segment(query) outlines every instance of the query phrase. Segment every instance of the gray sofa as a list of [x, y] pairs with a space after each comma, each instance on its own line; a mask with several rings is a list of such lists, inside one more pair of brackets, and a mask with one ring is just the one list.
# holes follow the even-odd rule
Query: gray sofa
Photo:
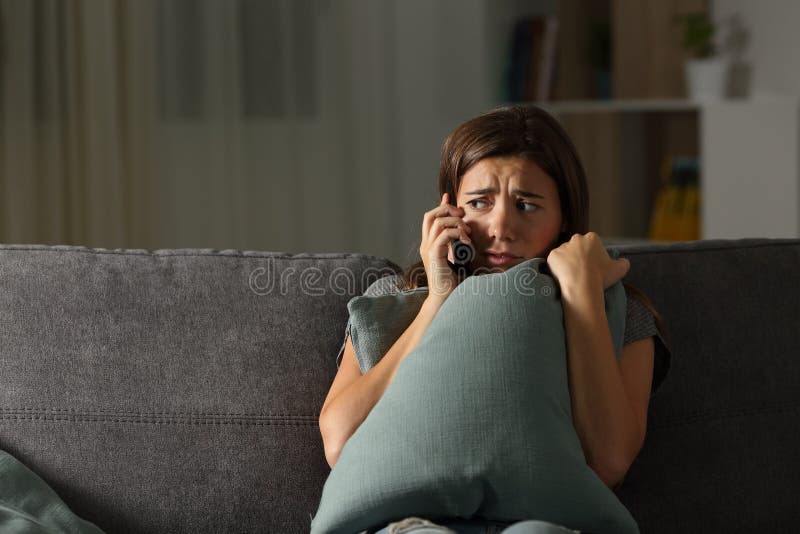
[[[358, 254], [297, 254], [202, 250], [106, 250], [59, 246], [0, 246], [0, 447], [22, 461], [49, 483], [75, 512], [109, 532], [307, 532], [328, 472], [316, 419], [336, 369], [334, 361], [347, 319], [346, 302], [379, 276], [399, 269], [386, 259]], [[646, 443], [618, 493], [646, 533], [794, 531], [800, 518], [800, 351], [796, 348], [800, 325], [800, 240], [759, 239], [616, 247], [633, 263], [627, 281], [645, 290], [666, 318], [673, 357], [670, 373], [651, 403]]]

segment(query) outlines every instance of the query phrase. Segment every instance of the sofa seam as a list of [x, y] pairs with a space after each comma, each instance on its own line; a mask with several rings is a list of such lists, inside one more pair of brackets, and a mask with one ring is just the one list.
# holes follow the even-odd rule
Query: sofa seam
[[784, 405], [762, 408], [756, 408], [732, 410], [728, 411], [711, 411], [690, 413], [685, 415], [673, 417], [666, 420], [654, 422], [648, 426], [648, 430], [653, 430], [669, 428], [711, 420], [720, 420], [757, 415], [786, 413], [800, 409], [800, 403], [795, 402]]
[[57, 414], [66, 413], [74, 415], [93, 415], [142, 416], [158, 417], [163, 416], [192, 417], [198, 416], [203, 417], [252, 417], [275, 418], [309, 418], [318, 417], [314, 415], [270, 413], [226, 412], [192, 412], [170, 411], [123, 411], [96, 409], [85, 410], [70, 408], [15, 407], [13, 408], [6, 407], [0, 409], [0, 414], [6, 413], [25, 412], [42, 413], [46, 414], [53, 413]]
[[[321, 259], [333, 259], [356, 258], [374, 259], [393, 264], [392, 260], [380, 256], [358, 253], [329, 254], [325, 253], [276, 253], [252, 251], [252, 254], [245, 254], [243, 250], [235, 253], [225, 253], [221, 250], [213, 250], [206, 252], [177, 253], [179, 250], [161, 249], [150, 250], [142, 249], [140, 253], [129, 249], [122, 250], [84, 249], [78, 249], [35, 248], [31, 247], [9, 248], [2, 247], [0, 252], [44, 252], [67, 253], [78, 253], [100, 255], [140, 256], [163, 257], [212, 257], [235, 258], [275, 258], [296, 260]], [[163, 254], [158, 251], [165, 251]]]
[[318, 426], [318, 420], [267, 420], [260, 421], [250, 420], [186, 418], [169, 418], [159, 419], [128, 417], [112, 417], [70, 416], [40, 415], [42, 414], [18, 415], [0, 414], [0, 421], [61, 422], [96, 422], [161, 425], [194, 425], [203, 426], [226, 425], [251, 426]]
[[608, 248], [618, 250], [620, 254], [625, 256], [673, 254], [679, 254], [709, 252], [716, 252], [737, 251], [770, 247], [797, 247], [800, 243], [798, 239], [791, 242], [781, 243], [760, 243], [720, 246], [701, 248], [675, 247], [675, 249], [665, 249], [639, 250], [625, 251], [626, 247], [634, 248], [649, 247], [654, 245], [609, 245]]

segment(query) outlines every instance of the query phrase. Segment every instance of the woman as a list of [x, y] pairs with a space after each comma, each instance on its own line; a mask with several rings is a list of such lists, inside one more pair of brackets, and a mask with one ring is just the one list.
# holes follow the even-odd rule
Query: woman
[[[625, 342], [618, 362], [604, 309], [604, 290], [623, 278], [631, 267], [627, 259], [610, 259], [597, 233], [587, 232], [588, 196], [585, 174], [574, 146], [559, 124], [540, 108], [516, 106], [494, 110], [464, 123], [450, 135], [443, 146], [439, 177], [440, 204], [423, 215], [420, 250], [421, 261], [407, 269], [401, 280], [383, 279], [378, 282], [394, 284], [393, 290], [428, 286], [428, 295], [415, 319], [385, 355], [368, 373], [361, 374], [349, 336], [344, 343], [341, 364], [321, 411], [320, 424], [327, 461], [333, 467], [344, 444], [364, 420], [393, 379], [400, 363], [418, 344], [435, 314], [460, 281], [453, 267], [452, 241], [458, 239], [473, 245], [477, 254], [471, 265], [473, 275], [506, 270], [530, 258], [546, 258], [550, 273], [559, 283], [564, 316], [573, 422], [588, 464], [611, 489], [618, 486], [642, 446], [645, 435], [648, 405], [654, 383], [659, 385], [668, 367], [669, 355], [656, 327], [661, 320], [645, 296], [626, 284], [628, 296]], [[503, 524], [479, 520], [436, 525], [417, 517], [388, 525], [380, 532], [452, 532], [447, 525], [461, 532], [498, 532]], [[517, 523], [504, 533], [563, 531], [569, 530], [537, 520]], [[446, 192], [456, 191], [455, 206]]]

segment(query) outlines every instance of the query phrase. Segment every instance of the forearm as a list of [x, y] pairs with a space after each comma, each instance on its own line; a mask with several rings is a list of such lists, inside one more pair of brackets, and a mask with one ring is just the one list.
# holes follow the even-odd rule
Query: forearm
[[411, 351], [416, 348], [444, 300], [431, 297], [425, 300], [415, 319], [375, 366], [351, 384], [332, 400], [320, 415], [320, 430], [323, 435], [323, 441], [327, 444], [334, 444], [334, 450], [341, 450], [346, 442], [366, 418], [394, 378], [400, 364]]
[[605, 311], [602, 286], [587, 280], [565, 289], [562, 294], [568, 358], [568, 373], [573, 419], [587, 462], [608, 485], [612, 486], [621, 479], [629, 464], [629, 460], [640, 448], [640, 433], [633, 409], [624, 389]]

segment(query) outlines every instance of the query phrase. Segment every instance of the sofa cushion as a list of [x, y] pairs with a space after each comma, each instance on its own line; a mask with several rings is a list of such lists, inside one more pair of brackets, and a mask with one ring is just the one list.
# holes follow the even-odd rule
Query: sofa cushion
[[[591, 532], [638, 532], [637, 524], [612, 492], [587, 465], [572, 421], [562, 307], [553, 278], [538, 271], [544, 260], [536, 257], [503, 272], [469, 277], [449, 296], [429, 326], [417, 347], [404, 359], [382, 397], [344, 447], [324, 487], [318, 511], [312, 522], [312, 533], [355, 532], [414, 514], [434, 518], [482, 517], [500, 520], [540, 519]], [[624, 334], [625, 294], [621, 282], [606, 290], [606, 310], [618, 359]], [[403, 300], [414, 296], [402, 293], [388, 298]]]
[[318, 424], [319, 410], [336, 371], [331, 361], [347, 318], [346, 304], [351, 297], [361, 294], [375, 279], [400, 269], [389, 261], [373, 256], [343, 253], [297, 254], [252, 251], [192, 249], [150, 251], [91, 249], [70, 246], [0, 245], [0, 446], [38, 474], [76, 514], [110, 533], [307, 532], [328, 470]]
[[800, 239], [742, 239], [620, 246], [621, 255], [630, 259], [632, 267], [625, 280], [646, 292], [667, 320], [667, 332], [673, 356], [669, 377], [650, 404], [645, 444], [634, 461], [617, 495], [633, 514], [643, 533], [699, 532], [793, 531], [800, 515], [795, 501], [800, 488], [800, 457], [797, 453], [800, 430], [800, 360], [797, 356], [797, 334], [800, 330], [800, 275]]

